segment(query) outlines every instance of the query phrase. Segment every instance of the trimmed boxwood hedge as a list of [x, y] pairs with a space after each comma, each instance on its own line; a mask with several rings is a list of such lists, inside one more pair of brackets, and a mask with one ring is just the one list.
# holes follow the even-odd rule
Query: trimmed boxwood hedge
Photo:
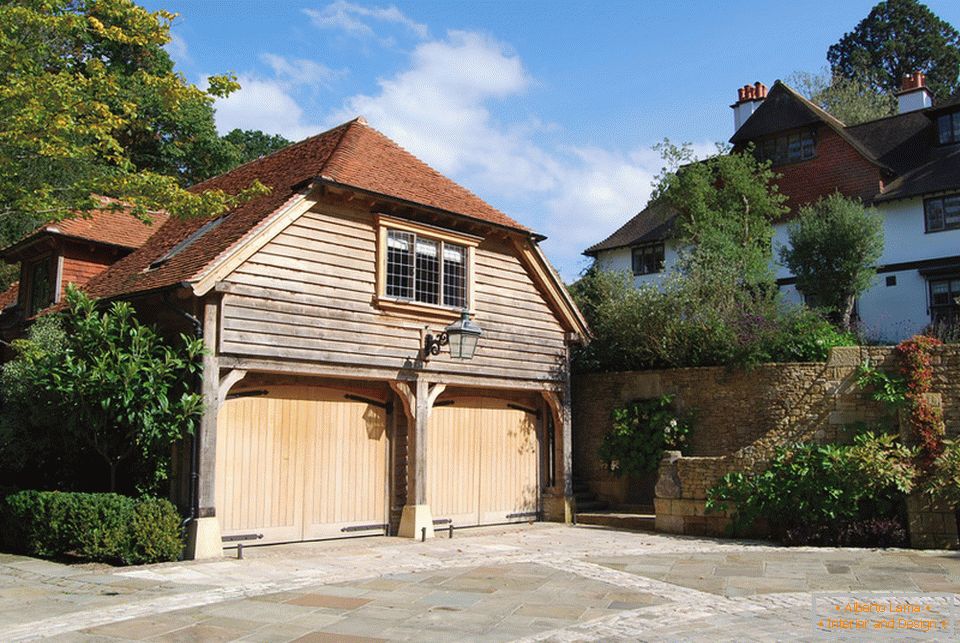
[[75, 493], [52, 491], [19, 491], [0, 500], [0, 516], [4, 545], [10, 550], [38, 557], [53, 557], [74, 556], [87, 560], [127, 565], [178, 560], [183, 548], [179, 513], [169, 501], [155, 498], [136, 499], [112, 493]]

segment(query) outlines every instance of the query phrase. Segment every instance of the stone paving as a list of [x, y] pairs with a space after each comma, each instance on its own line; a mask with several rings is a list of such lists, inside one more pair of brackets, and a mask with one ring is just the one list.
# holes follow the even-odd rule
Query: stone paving
[[[936, 551], [782, 548], [760, 543], [671, 536], [585, 527], [539, 524], [532, 526], [470, 530], [423, 543], [386, 537], [245, 549], [245, 558], [124, 568], [87, 565], [70, 566], [0, 554], [0, 641], [50, 637], [70, 641], [116, 640], [203, 641], [525, 640], [530, 641], [627, 640], [838, 640], [835, 634], [815, 630], [810, 597], [819, 592], [949, 593], [945, 599], [960, 605], [960, 553]], [[928, 632], [910, 640], [957, 640], [959, 631]]]

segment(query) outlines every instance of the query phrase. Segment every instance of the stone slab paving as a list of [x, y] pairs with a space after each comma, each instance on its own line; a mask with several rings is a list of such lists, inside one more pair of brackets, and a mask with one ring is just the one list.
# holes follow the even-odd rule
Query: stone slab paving
[[[592, 640], [834, 640], [837, 636], [814, 630], [810, 597], [824, 591], [950, 592], [949, 599], [960, 604], [960, 553], [797, 548], [786, 549], [762, 543], [679, 537], [587, 527], [539, 524], [532, 526], [470, 530], [423, 543], [387, 537], [245, 548], [245, 559], [179, 563], [129, 568], [83, 565], [69, 566], [0, 554], [0, 642], [53, 636], [59, 640], [255, 641], [484, 640], [569, 641]], [[925, 634], [914, 640], [957, 640], [960, 630], [938, 638]]]

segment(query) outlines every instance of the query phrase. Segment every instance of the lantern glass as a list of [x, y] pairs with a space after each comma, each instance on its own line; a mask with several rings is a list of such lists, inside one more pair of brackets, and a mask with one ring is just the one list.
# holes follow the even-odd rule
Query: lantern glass
[[461, 319], [448, 326], [445, 330], [447, 337], [451, 358], [458, 359], [471, 359], [475, 352], [479, 338], [482, 334], [481, 328], [469, 319], [469, 313], [464, 310], [461, 314]]

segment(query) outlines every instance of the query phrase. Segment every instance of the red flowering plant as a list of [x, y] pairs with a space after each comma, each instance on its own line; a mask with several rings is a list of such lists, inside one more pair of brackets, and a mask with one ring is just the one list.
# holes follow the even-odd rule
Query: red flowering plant
[[902, 342], [895, 348], [902, 362], [900, 370], [906, 381], [906, 388], [905, 396], [908, 404], [910, 425], [917, 439], [920, 450], [919, 464], [927, 472], [944, 449], [945, 428], [941, 410], [930, 403], [927, 395], [931, 390], [933, 375], [931, 349], [942, 345], [941, 340], [931, 337], [919, 335]]

